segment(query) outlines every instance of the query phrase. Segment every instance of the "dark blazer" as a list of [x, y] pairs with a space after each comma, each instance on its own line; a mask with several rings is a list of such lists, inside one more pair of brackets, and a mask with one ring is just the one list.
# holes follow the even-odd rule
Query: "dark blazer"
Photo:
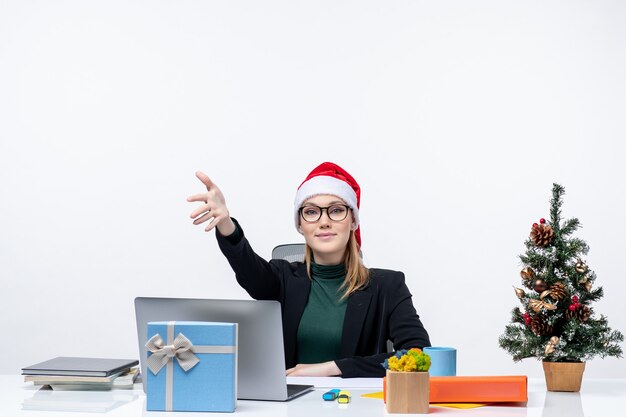
[[[343, 327], [341, 350], [342, 359], [335, 360], [344, 377], [380, 377], [385, 375], [385, 370], [380, 364], [392, 353], [387, 353], [386, 341], [392, 340], [395, 350], [430, 346], [429, 336], [419, 319], [411, 300], [411, 294], [408, 289], [402, 272], [370, 268], [371, 280], [367, 287], [350, 295], [347, 304]], [[244, 235], [235, 245], [215, 230], [219, 246], [235, 273], [237, 281], [254, 299], [279, 301], [282, 307], [283, 332], [286, 366], [290, 368], [296, 365], [297, 349], [297, 332], [304, 309], [307, 303], [311, 285], [304, 262], [290, 263], [284, 260], [265, 261], [254, 252]]]

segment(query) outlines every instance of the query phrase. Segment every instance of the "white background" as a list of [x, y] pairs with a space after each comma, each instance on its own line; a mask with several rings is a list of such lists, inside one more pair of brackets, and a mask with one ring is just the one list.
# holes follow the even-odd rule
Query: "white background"
[[[368, 265], [405, 271], [415, 304], [435, 346], [457, 346], [459, 375], [524, 374], [542, 376], [540, 363], [530, 359], [516, 364], [497, 342], [517, 301], [512, 286], [520, 286], [520, 259], [531, 224], [548, 215], [553, 181], [566, 187], [564, 218], [579, 217], [584, 227], [576, 234], [592, 247], [587, 260], [607, 294], [594, 308], [608, 317], [611, 327], [626, 332], [624, 239], [626, 128], [626, 3], [618, 1], [124, 1], [5, 1], [0, 2], [0, 331], [2, 335], [0, 373], [18, 373], [21, 367], [58, 355], [137, 357], [133, 302], [135, 296], [245, 298], [212, 235], [191, 224], [186, 196], [203, 191], [193, 172], [203, 169], [219, 185], [257, 252], [267, 258], [275, 244], [303, 241], [292, 224], [293, 197], [297, 187], [313, 166], [330, 159], [354, 174], [363, 189], [361, 205], [363, 247]], [[610, 358], [587, 363], [587, 376], [616, 377], [626, 374], [626, 361]]]

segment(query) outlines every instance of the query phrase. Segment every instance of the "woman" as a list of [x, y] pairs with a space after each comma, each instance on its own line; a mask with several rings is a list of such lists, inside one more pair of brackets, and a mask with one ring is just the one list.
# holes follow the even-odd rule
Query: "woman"
[[360, 255], [361, 244], [359, 222], [360, 188], [352, 176], [336, 164], [325, 162], [314, 169], [297, 190], [294, 207], [295, 226], [306, 240], [305, 262], [290, 263], [284, 260], [266, 261], [254, 253], [239, 224], [230, 215], [221, 191], [206, 175], [200, 172], [195, 174], [206, 186], [207, 192], [191, 196], [188, 201], [205, 203], [192, 212], [193, 223], [197, 225], [208, 221], [207, 232], [215, 228], [219, 246], [236, 274], [237, 281], [254, 299], [277, 300], [282, 304], [285, 353], [288, 376], [380, 377], [386, 373], [381, 363], [392, 354], [386, 352], [387, 339], [392, 341], [395, 349], [430, 346], [429, 338], [412, 304], [411, 297], [402, 272], [364, 267]]

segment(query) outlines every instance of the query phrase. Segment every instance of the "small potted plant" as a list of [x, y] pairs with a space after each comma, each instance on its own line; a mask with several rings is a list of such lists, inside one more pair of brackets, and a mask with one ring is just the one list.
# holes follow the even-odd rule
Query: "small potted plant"
[[397, 351], [395, 355], [385, 360], [382, 365], [386, 368], [385, 389], [385, 396], [386, 408], [388, 413], [406, 413], [425, 414], [429, 412], [429, 375], [428, 371], [431, 364], [429, 355], [425, 354], [421, 349], [415, 348], [408, 350], [403, 350]]

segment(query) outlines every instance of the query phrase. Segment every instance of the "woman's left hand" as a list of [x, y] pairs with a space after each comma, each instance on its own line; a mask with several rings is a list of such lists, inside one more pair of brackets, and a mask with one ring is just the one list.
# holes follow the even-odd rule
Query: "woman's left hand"
[[292, 368], [286, 370], [286, 376], [301, 376], [320, 377], [341, 376], [342, 373], [334, 361], [328, 361], [328, 362], [313, 364], [299, 364]]

